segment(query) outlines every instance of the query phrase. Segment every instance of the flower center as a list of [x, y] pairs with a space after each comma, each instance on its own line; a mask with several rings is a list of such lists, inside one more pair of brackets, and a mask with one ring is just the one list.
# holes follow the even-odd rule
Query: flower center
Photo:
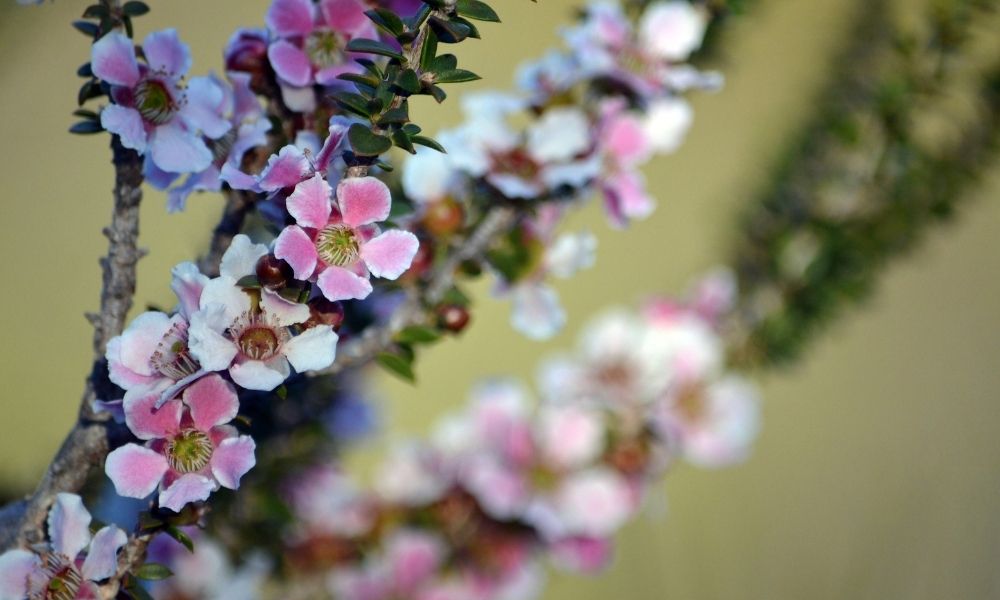
[[195, 429], [187, 429], [182, 431], [169, 441], [166, 447], [166, 455], [169, 465], [176, 471], [183, 474], [200, 471], [208, 464], [213, 452], [213, 445], [209, 437], [204, 433]]
[[246, 356], [255, 360], [264, 360], [274, 355], [278, 349], [279, 343], [278, 337], [270, 327], [262, 326], [252, 326], [245, 329], [240, 335], [238, 341], [241, 352]]
[[167, 87], [162, 82], [148, 79], [140, 82], [134, 90], [134, 96], [136, 108], [145, 120], [156, 125], [162, 125], [169, 121], [177, 110], [178, 106]]
[[540, 167], [523, 148], [516, 148], [504, 154], [498, 154], [493, 156], [494, 168], [497, 172], [513, 174], [527, 180], [532, 180], [536, 179], [540, 171]]
[[315, 243], [319, 257], [328, 265], [335, 266], [344, 266], [352, 264], [357, 261], [360, 253], [357, 235], [351, 228], [343, 225], [330, 225], [319, 232]]
[[345, 45], [344, 39], [338, 34], [332, 31], [316, 31], [305, 40], [305, 51], [314, 66], [324, 68], [343, 63], [344, 59], [343, 49]]
[[206, 142], [213, 155], [213, 162], [220, 164], [225, 162], [234, 146], [238, 136], [238, 126], [233, 126], [223, 137], [216, 139], [206, 139]]
[[45, 570], [49, 578], [48, 582], [41, 594], [36, 591], [32, 598], [36, 597], [42, 600], [74, 600], [82, 584], [82, 576], [75, 566], [62, 558], [54, 555], [47, 555]]
[[176, 381], [193, 374], [199, 370], [200, 366], [190, 353], [188, 347], [188, 324], [183, 322], [177, 322], [172, 325], [164, 335], [150, 359], [150, 363], [154, 370], [167, 377]]

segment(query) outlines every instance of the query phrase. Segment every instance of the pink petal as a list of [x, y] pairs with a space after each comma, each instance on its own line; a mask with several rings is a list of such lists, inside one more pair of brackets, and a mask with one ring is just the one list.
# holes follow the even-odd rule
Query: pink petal
[[328, 224], [331, 211], [331, 197], [332, 189], [318, 172], [313, 177], [298, 184], [293, 192], [286, 201], [287, 210], [296, 220], [300, 226], [321, 229]]
[[195, 130], [199, 130], [208, 137], [214, 139], [220, 138], [232, 129], [233, 125], [229, 119], [224, 116], [227, 111], [226, 100], [226, 91], [219, 80], [212, 77], [201, 76], [190, 79], [186, 92], [187, 101], [181, 109], [180, 115], [188, 126]]
[[235, 390], [232, 385], [224, 380], [216, 373], [200, 379], [185, 390], [183, 394], [183, 400], [188, 405], [195, 427], [202, 431], [207, 431], [213, 427], [230, 422], [236, 417], [239, 407], [239, 401]]
[[305, 281], [311, 277], [316, 268], [318, 256], [316, 248], [312, 240], [304, 230], [295, 224], [285, 228], [279, 235], [275, 242], [274, 249], [275, 257], [285, 260], [292, 268], [296, 279]]
[[313, 327], [296, 336], [283, 345], [282, 352], [296, 370], [301, 373], [308, 371], [324, 369], [332, 364], [336, 355], [336, 346], [339, 338], [329, 325]]
[[123, 497], [144, 498], [153, 492], [168, 470], [167, 460], [160, 454], [150, 449], [131, 443], [123, 446], [111, 452], [108, 456], [105, 463], [105, 472], [112, 481], [118, 494]]
[[84, 506], [81, 497], [75, 494], [59, 493], [48, 515], [48, 531], [52, 547], [59, 554], [73, 559], [88, 546], [91, 540], [89, 526], [92, 519], [90, 514]]
[[326, 172], [349, 128], [351, 121], [341, 116], [334, 116], [330, 121], [328, 132], [328, 136], [324, 141], [321, 149], [316, 157], [316, 168], [318, 172], [322, 173]]
[[197, 266], [191, 262], [183, 262], [175, 266], [171, 272], [172, 277], [171, 288], [180, 302], [180, 313], [189, 318], [195, 312], [199, 310], [201, 294], [209, 278], [200, 272]]
[[117, 526], [111, 525], [102, 528], [95, 534], [82, 567], [81, 573], [86, 580], [97, 581], [111, 577], [117, 571], [117, 554], [120, 548], [127, 543], [128, 538], [124, 531]]
[[615, 160], [623, 164], [634, 165], [648, 160], [652, 152], [652, 148], [642, 124], [637, 117], [630, 115], [619, 115], [610, 122], [603, 133], [601, 141], [605, 151]]
[[303, 323], [309, 319], [310, 315], [310, 311], [307, 305], [287, 300], [271, 290], [263, 289], [261, 297], [261, 308], [269, 315], [271, 324], [285, 326], [289, 326]]
[[108, 361], [109, 377], [111, 381], [120, 387], [127, 390], [137, 386], [150, 384], [160, 378], [159, 375], [144, 375], [134, 372], [122, 363], [121, 355], [122, 337], [118, 336], [109, 341], [106, 350], [106, 358]]
[[167, 488], [161, 491], [159, 498], [159, 505], [179, 513], [186, 504], [207, 499], [216, 486], [213, 480], [205, 476], [193, 473], [182, 475]]
[[377, 277], [393, 280], [397, 278], [409, 268], [418, 249], [419, 242], [415, 235], [407, 231], [397, 230], [389, 230], [367, 242], [361, 247], [361, 256], [371, 273]]
[[34, 553], [20, 549], [12, 549], [0, 555], [0, 600], [22, 600], [29, 596], [29, 578], [41, 572], [42, 568], [41, 559]]
[[230, 438], [221, 442], [215, 450], [211, 459], [211, 470], [217, 481], [224, 487], [235, 490], [239, 488], [240, 479], [255, 465], [255, 442], [251, 437], [243, 435], [236, 438]]
[[314, 29], [314, 7], [311, 0], [274, 0], [266, 13], [265, 22], [268, 28], [277, 35], [281, 37], [308, 36]]
[[157, 167], [169, 172], [182, 173], [198, 172], [205, 169], [211, 165], [213, 158], [212, 154], [201, 137], [195, 133], [188, 130], [176, 120], [170, 123], [160, 126], [153, 130], [149, 143], [151, 156]]
[[171, 320], [169, 316], [161, 312], [152, 311], [139, 314], [129, 325], [120, 337], [120, 354], [117, 358], [125, 367], [138, 374], [146, 376], [156, 376], [150, 361], [160, 342], [171, 326]]
[[280, 149], [279, 154], [270, 156], [266, 166], [260, 175], [259, 186], [264, 191], [275, 191], [288, 187], [292, 187], [296, 185], [311, 173], [311, 166], [308, 160], [301, 150], [293, 145], [288, 145]]
[[149, 33], [143, 41], [142, 48], [147, 64], [155, 71], [163, 72], [175, 77], [183, 76], [191, 68], [191, 56], [188, 46], [180, 41], [175, 28]]
[[299, 87], [308, 86], [312, 81], [312, 66], [309, 57], [299, 48], [284, 40], [278, 40], [270, 45], [268, 49], [268, 57], [275, 71], [280, 78], [291, 85]]
[[349, 34], [349, 38], [362, 36], [374, 37], [366, 34], [374, 31], [372, 23], [364, 14], [367, 8], [357, 0], [321, 0], [319, 8], [326, 24], [332, 29], [342, 33]]
[[258, 191], [258, 184], [256, 178], [240, 170], [227, 162], [223, 165], [221, 170], [220, 179], [234, 189], [239, 190], [249, 190]]
[[355, 299], [365, 299], [372, 291], [372, 286], [367, 278], [361, 277], [350, 271], [339, 267], [329, 267], [320, 274], [317, 283], [324, 296], [329, 300], [333, 301]]
[[353, 227], [366, 224], [383, 221], [388, 217], [391, 206], [391, 194], [389, 188], [381, 181], [373, 177], [354, 177], [342, 180], [338, 185], [337, 197], [344, 223]]
[[130, 87], [134, 86], [139, 80], [139, 70], [132, 41], [125, 34], [118, 32], [110, 32], [92, 45], [91, 68], [95, 75], [109, 84]]
[[427, 582], [437, 571], [444, 561], [445, 553], [444, 545], [438, 537], [414, 531], [401, 530], [392, 535], [386, 543], [385, 558], [391, 571], [395, 590], [399, 594], [409, 596], [417, 591], [420, 585]]
[[574, 537], [557, 541], [550, 544], [549, 549], [553, 560], [560, 569], [584, 573], [596, 573], [609, 565], [613, 554], [613, 544], [610, 539], [602, 538]]
[[144, 122], [139, 112], [132, 108], [115, 105], [108, 105], [101, 111], [100, 118], [102, 127], [111, 133], [118, 135], [123, 146], [137, 151], [141, 154], [145, 152], [147, 147], [147, 135]]
[[123, 402], [123, 409], [125, 413], [126, 423], [131, 431], [139, 438], [145, 440], [158, 439], [168, 437], [178, 431], [183, 407], [179, 400], [170, 400], [158, 409], [154, 408], [164, 388], [160, 386], [134, 388], [126, 393]]
[[268, 361], [250, 360], [232, 365], [229, 372], [235, 383], [243, 388], [260, 391], [269, 391], [273, 390], [283, 383], [291, 373], [287, 360], [281, 354]]

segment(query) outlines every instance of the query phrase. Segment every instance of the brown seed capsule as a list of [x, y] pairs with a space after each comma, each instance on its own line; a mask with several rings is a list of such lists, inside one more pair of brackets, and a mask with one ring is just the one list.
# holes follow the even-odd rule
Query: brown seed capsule
[[343, 323], [345, 316], [344, 308], [342, 303], [328, 300], [322, 297], [318, 297], [308, 302], [311, 314], [310, 323], [328, 325], [332, 327], [335, 331], [340, 329]]
[[467, 308], [455, 304], [441, 305], [437, 310], [438, 321], [440, 326], [445, 329], [454, 333], [459, 333], [467, 326], [470, 319], [470, 314]]
[[459, 231], [464, 223], [464, 209], [459, 203], [449, 198], [444, 198], [429, 205], [423, 219], [423, 223], [428, 232], [436, 236], [446, 236]]
[[256, 264], [256, 275], [260, 284], [269, 289], [278, 289], [283, 288], [294, 275], [293, 270], [287, 262], [272, 255], [268, 254], [261, 257]]

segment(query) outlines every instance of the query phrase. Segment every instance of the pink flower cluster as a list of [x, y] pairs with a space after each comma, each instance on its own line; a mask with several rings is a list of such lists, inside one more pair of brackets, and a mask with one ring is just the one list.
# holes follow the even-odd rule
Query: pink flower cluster
[[58, 599], [63, 600], [97, 600], [102, 597], [96, 584], [114, 576], [118, 567], [118, 552], [127, 543], [127, 535], [115, 525], [104, 526], [92, 534], [90, 529], [92, 518], [78, 495], [59, 493], [49, 512], [47, 521], [48, 541], [29, 550], [18, 549], [10, 550], [0, 555], [0, 600]]
[[731, 301], [732, 283], [727, 274], [716, 274], [701, 282], [688, 302], [655, 300], [638, 313], [619, 311], [600, 318], [586, 330], [577, 352], [551, 359], [541, 371], [542, 401], [534, 403], [526, 389], [510, 381], [492, 381], [477, 388], [467, 409], [442, 419], [430, 441], [398, 446], [376, 475], [371, 491], [361, 489], [333, 463], [309, 468], [289, 479], [284, 494], [295, 518], [284, 539], [286, 559], [302, 586], [313, 576], [335, 597], [350, 600], [387, 600], [391, 598], [477, 600], [536, 598], [544, 577], [542, 558], [565, 570], [593, 572], [607, 565], [613, 555], [614, 535], [641, 510], [649, 489], [676, 457], [701, 466], [724, 466], [744, 458], [756, 433], [759, 401], [752, 385], [725, 371], [718, 326]]

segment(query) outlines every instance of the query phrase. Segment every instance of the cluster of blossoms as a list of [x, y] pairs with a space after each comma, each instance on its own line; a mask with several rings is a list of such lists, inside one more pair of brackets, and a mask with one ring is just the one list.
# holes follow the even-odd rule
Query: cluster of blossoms
[[295, 519], [285, 533], [283, 553], [296, 579], [315, 580], [338, 599], [351, 600], [524, 599], [538, 597], [544, 575], [542, 558], [565, 570], [591, 572], [603, 568], [613, 556], [613, 536], [640, 510], [650, 488], [676, 458], [698, 466], [721, 467], [744, 459], [757, 432], [759, 401], [754, 386], [725, 370], [718, 322], [731, 301], [732, 284], [728, 274], [714, 274], [698, 285], [689, 301], [653, 300], [639, 312], [619, 310], [600, 317], [587, 328], [576, 352], [548, 360], [540, 372], [541, 401], [535, 404], [524, 387], [502, 379], [479, 386], [465, 411], [443, 418], [429, 442], [400, 444], [378, 472], [370, 492], [363, 489], [332, 462], [308, 468], [286, 481], [283, 494]]
[[[440, 215], [443, 206], [467, 204], [472, 196], [484, 194], [521, 202], [546, 203], [538, 218], [523, 224], [514, 241], [527, 256], [514, 271], [494, 263], [500, 279], [498, 291], [513, 298], [512, 326], [532, 338], [547, 338], [559, 330], [565, 319], [554, 291], [544, 282], [548, 274], [565, 277], [592, 264], [594, 244], [590, 235], [556, 236], [552, 234], [564, 211], [596, 190], [603, 195], [610, 224], [624, 228], [631, 220], [647, 218], [656, 208], [639, 168], [654, 156], [677, 150], [692, 121], [692, 111], [680, 94], [692, 88], [712, 88], [719, 85], [718, 76], [697, 71], [683, 62], [700, 46], [708, 19], [702, 10], [685, 1], [651, 3], [636, 27], [616, 3], [595, 3], [589, 6], [581, 23], [565, 32], [568, 49], [549, 53], [544, 59], [522, 67], [520, 95], [478, 94], [463, 98], [466, 123], [438, 136], [448, 154], [422, 152], [406, 163], [402, 181], [405, 193], [425, 215]], [[510, 127], [511, 116], [524, 113], [533, 119], [522, 132]]]

